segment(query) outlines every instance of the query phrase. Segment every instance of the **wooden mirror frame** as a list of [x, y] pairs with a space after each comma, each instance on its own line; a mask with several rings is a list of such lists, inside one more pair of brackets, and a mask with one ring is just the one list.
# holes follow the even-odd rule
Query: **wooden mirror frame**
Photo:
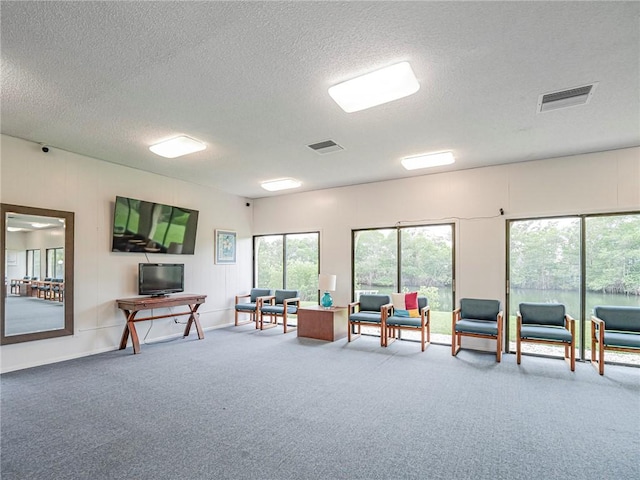
[[0, 207], [1, 216], [0, 223], [1, 234], [0, 239], [0, 250], [3, 256], [3, 260], [0, 266], [0, 274], [6, 279], [5, 263], [6, 247], [6, 222], [8, 213], [60, 218], [65, 219], [65, 241], [64, 246], [65, 250], [64, 273], [65, 288], [64, 307], [64, 328], [60, 329], [5, 336], [5, 305], [7, 293], [6, 285], [2, 290], [0, 305], [0, 344], [4, 345], [73, 335], [74, 331], [74, 304], [73, 300], [74, 284], [74, 213], [70, 212], [8, 204], [2, 203]]

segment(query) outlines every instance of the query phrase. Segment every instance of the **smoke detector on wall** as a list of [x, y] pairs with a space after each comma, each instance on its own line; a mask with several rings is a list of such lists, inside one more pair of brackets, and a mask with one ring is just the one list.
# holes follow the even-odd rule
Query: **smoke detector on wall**
[[554, 110], [587, 104], [591, 99], [598, 84], [596, 81], [595, 83], [558, 91], [542, 94], [538, 96], [537, 112], [542, 113]]

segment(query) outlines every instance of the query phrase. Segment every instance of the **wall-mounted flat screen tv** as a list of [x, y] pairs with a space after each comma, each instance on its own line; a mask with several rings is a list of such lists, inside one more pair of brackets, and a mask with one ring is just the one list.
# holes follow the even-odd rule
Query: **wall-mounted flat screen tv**
[[184, 292], [184, 264], [162, 264], [140, 263], [138, 275], [138, 295], [162, 296], [173, 293]]
[[117, 196], [114, 210], [112, 252], [130, 252], [180, 254], [194, 254], [198, 215], [199, 211], [190, 209]]

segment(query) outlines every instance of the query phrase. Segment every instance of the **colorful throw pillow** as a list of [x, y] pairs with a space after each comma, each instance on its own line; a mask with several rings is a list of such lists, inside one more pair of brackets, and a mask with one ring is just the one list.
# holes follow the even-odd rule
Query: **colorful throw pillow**
[[419, 311], [417, 297], [419, 292], [412, 292], [410, 293], [392, 293], [392, 299], [395, 316], [416, 318], [420, 316]]

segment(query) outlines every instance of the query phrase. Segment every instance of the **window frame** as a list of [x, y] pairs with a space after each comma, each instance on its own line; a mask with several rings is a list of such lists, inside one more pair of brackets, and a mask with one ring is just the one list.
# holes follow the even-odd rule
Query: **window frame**
[[[295, 232], [277, 233], [253, 235], [252, 244], [252, 284], [254, 288], [258, 285], [258, 279], [256, 245], [258, 239], [268, 237], [282, 237], [282, 281], [283, 289], [287, 289], [287, 237], [297, 235], [317, 235], [317, 272], [318, 276], [320, 272], [321, 248], [321, 240], [320, 231], [303, 231], [301, 232]], [[320, 293], [318, 289], [317, 296], [317, 303], [320, 299]], [[316, 286], [317, 284], [317, 275], [316, 276]]]
[[[506, 301], [505, 310], [505, 324], [504, 333], [505, 337], [504, 348], [504, 353], [516, 353], [510, 349], [509, 341], [510, 329], [509, 325], [511, 293], [510, 281], [511, 255], [510, 247], [511, 243], [511, 227], [514, 222], [525, 221], [548, 220], [567, 218], [576, 218], [579, 222], [579, 231], [580, 245], [579, 250], [580, 264], [579, 269], [580, 273], [579, 284], [579, 317], [575, 319], [579, 326], [579, 336], [576, 340], [577, 346], [577, 361], [589, 361], [586, 355], [587, 348], [586, 327], [591, 317], [590, 312], [586, 312], [587, 302], [587, 290], [586, 285], [587, 277], [586, 266], [588, 261], [586, 249], [587, 248], [586, 227], [588, 219], [601, 217], [634, 216], [640, 215], [640, 210], [628, 211], [570, 214], [528, 217], [506, 219], [505, 238], [506, 253], [505, 272], [505, 295]], [[548, 356], [543, 354], [540, 356]]]
[[[455, 308], [456, 302], [456, 257], [457, 253], [456, 246], [456, 230], [458, 226], [458, 222], [440, 222], [436, 223], [414, 224], [374, 227], [352, 229], [351, 234], [351, 297], [352, 301], [356, 301], [356, 291], [355, 286], [356, 282], [355, 255], [356, 236], [359, 232], [383, 230], [396, 230], [396, 276], [395, 280], [396, 284], [396, 290], [402, 288], [402, 231], [408, 229], [413, 229], [435, 227], [449, 227], [451, 232], [451, 303], [453, 308]], [[447, 343], [431, 342], [435, 344], [445, 344]]]

